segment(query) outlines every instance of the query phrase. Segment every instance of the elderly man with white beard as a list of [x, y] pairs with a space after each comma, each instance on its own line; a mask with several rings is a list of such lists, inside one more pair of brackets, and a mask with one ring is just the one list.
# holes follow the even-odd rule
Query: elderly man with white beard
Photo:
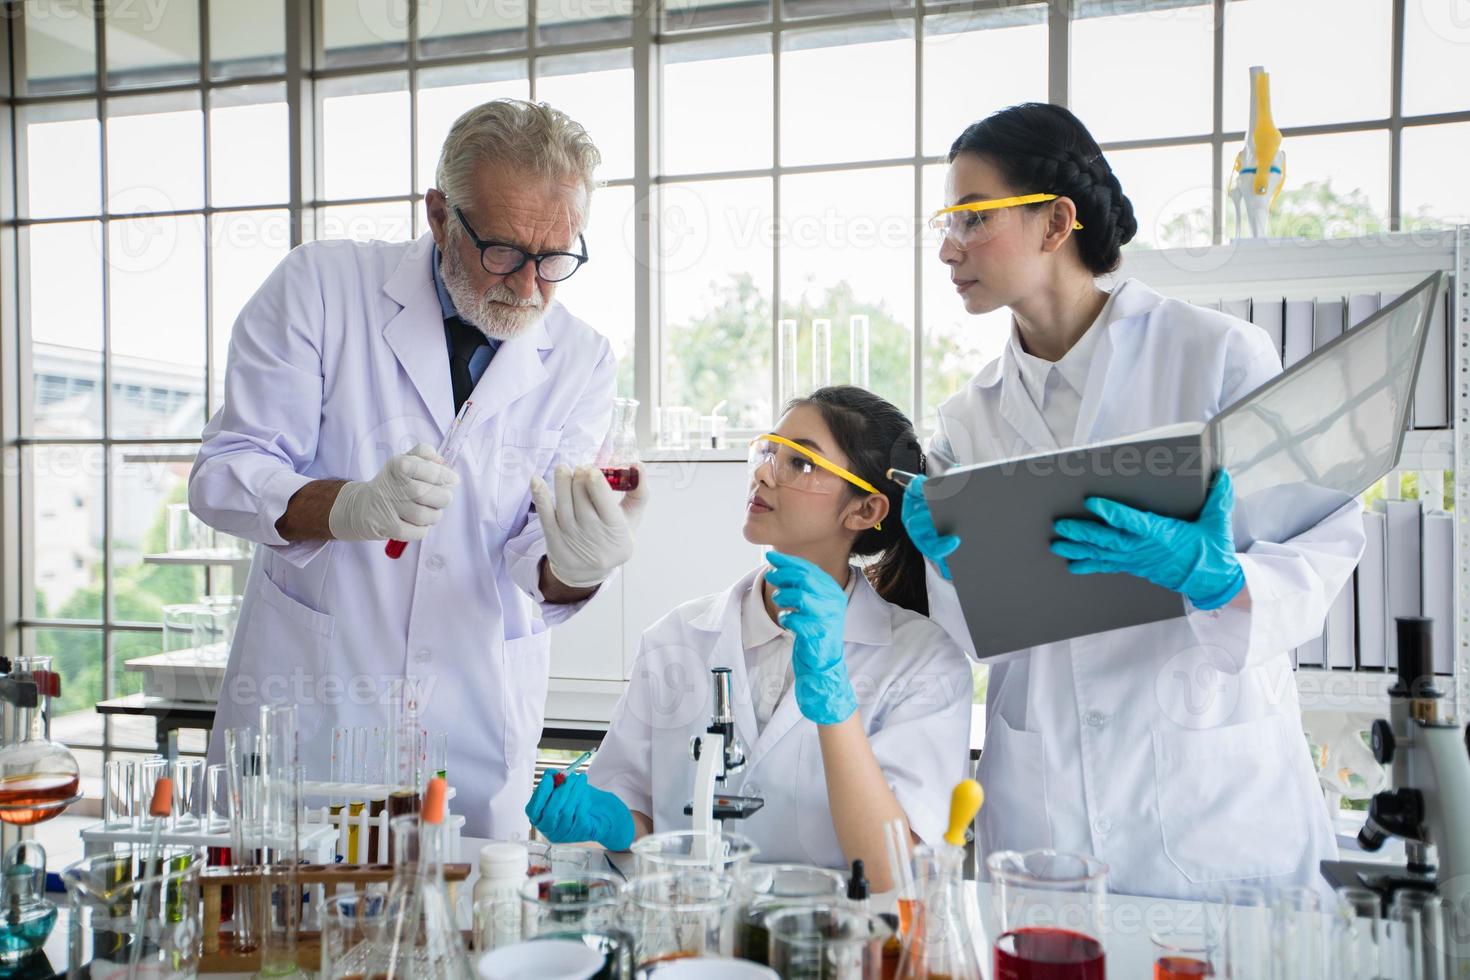
[[[190, 507], [208, 525], [257, 543], [217, 713], [209, 755], [219, 762], [226, 729], [253, 724], [263, 704], [295, 703], [301, 756], [310, 778], [327, 779], [333, 728], [386, 728], [399, 735], [391, 759], [357, 759], [361, 769], [402, 785], [420, 777], [418, 731], [449, 732], [449, 776], [468, 835], [506, 838], [523, 831], [548, 683], [549, 626], [569, 618], [630, 555], [647, 489], [619, 495], [593, 465], [611, 420], [616, 365], [607, 340], [555, 302], [556, 288], [590, 259], [584, 237], [599, 154], [582, 127], [555, 109], [516, 100], [497, 100], [465, 112], [450, 129], [425, 203], [430, 233], [411, 243], [311, 242], [292, 250], [244, 307], [233, 327], [223, 405], [205, 428], [189, 486]], [[465, 402], [474, 402], [457, 428], [458, 459], [444, 460], [437, 452]]]

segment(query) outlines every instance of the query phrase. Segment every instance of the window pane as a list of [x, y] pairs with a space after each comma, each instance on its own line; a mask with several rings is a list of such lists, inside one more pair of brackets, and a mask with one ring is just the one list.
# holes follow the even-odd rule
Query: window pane
[[203, 132], [198, 93], [175, 93], [167, 95], [116, 99], [108, 102], [107, 137], [108, 167], [108, 212], [125, 214], [198, 208], [203, 206]]
[[317, 88], [321, 94], [322, 122], [323, 191], [328, 199], [340, 199], [404, 194], [410, 190], [409, 102], [406, 74], [392, 73], [322, 81]]
[[[1273, 211], [1270, 226], [1272, 237], [1330, 238], [1359, 236], [1387, 230], [1389, 206], [1389, 139], [1386, 131], [1287, 138], [1283, 145], [1286, 153], [1286, 183]], [[1226, 240], [1233, 237], [1234, 219], [1228, 196], [1225, 201], [1224, 230]], [[1224, 174], [1230, 174], [1238, 147], [1226, 146], [1223, 156]], [[1246, 218], [1242, 215], [1242, 228], [1246, 227]]]
[[443, 143], [452, 125], [460, 115], [469, 109], [497, 98], [509, 97], [525, 99], [529, 93], [525, 61], [498, 61], [479, 64], [421, 71], [418, 78], [417, 149], [419, 191], [435, 186], [436, 170]]
[[618, 362], [618, 394], [633, 398], [633, 341], [635, 264], [632, 248], [633, 192], [631, 187], [600, 188], [595, 193], [585, 236], [590, 259], [573, 277], [558, 286], [556, 296], [573, 313], [609, 339]]
[[912, 412], [912, 334], [914, 291], [915, 218], [913, 214], [914, 172], [909, 166], [875, 170], [782, 177], [780, 228], [781, 282], [781, 317], [799, 320], [799, 374], [803, 387], [814, 380], [809, 331], [814, 316], [833, 320], [833, 359], [829, 375], [835, 384], [849, 381], [848, 319], [855, 313], [870, 316], [870, 388], [907, 412]]
[[234, 322], [245, 304], [290, 249], [290, 226], [288, 213], [283, 210], [218, 213], [211, 217], [211, 316], [213, 336], [213, 350], [210, 411], [222, 402], [229, 342]]
[[633, 168], [633, 76], [630, 50], [617, 50], [537, 59], [536, 99], [560, 109], [584, 126], [601, 153], [602, 161], [598, 174], [601, 179], [630, 178]]
[[[1006, 308], [979, 317], [968, 314], [950, 279], [948, 266], [939, 260], [938, 240], [931, 237], [925, 240], [922, 270], [923, 307], [922, 362], [923, 367], [924, 417], [920, 422], [921, 435], [932, 432], [939, 405], [1001, 352], [1009, 335], [1010, 313]], [[944, 186], [948, 165], [925, 166], [923, 174], [925, 210], [935, 210], [944, 203]]]
[[215, 79], [281, 73], [285, 68], [285, 5], [283, 0], [253, 0], [247, 3], [211, 1], [209, 7], [210, 73]]
[[537, 43], [545, 45], [608, 41], [631, 37], [633, 0], [536, 0]]
[[1133, 208], [1138, 227], [1135, 237], [1127, 248], [1154, 248], [1210, 245], [1212, 238], [1212, 210], [1214, 195], [1211, 186], [1211, 150], [1208, 144], [1193, 146], [1165, 147], [1107, 152], [1106, 156]]
[[[1099, 142], [1210, 133], [1212, 128], [1213, 40], [1214, 7], [1206, 3], [1111, 16], [1085, 16], [1072, 23], [1071, 107]], [[1123, 52], [1148, 51], [1148, 57], [1128, 57]]]
[[22, 609], [29, 618], [48, 619], [101, 620], [103, 450], [101, 446], [30, 446], [22, 449], [22, 495], [32, 548], [33, 567], [28, 576], [31, 593]]
[[1272, 112], [1277, 125], [1297, 126], [1388, 117], [1389, 111], [1391, 36], [1391, 4], [1378, 0], [1338, 0], [1330, 5], [1331, 43], [1303, 43], [1304, 38], [1322, 38], [1327, 9], [1313, 0], [1234, 0], [1226, 5], [1224, 51], [1224, 125], [1227, 130], [1243, 131], [1248, 124], [1250, 66], [1265, 66], [1270, 73]]
[[366, 3], [355, 0], [322, 0], [321, 17], [324, 60], [327, 67], [400, 62], [407, 58], [409, 0], [376, 0]]
[[151, 85], [198, 80], [200, 71], [198, 4], [194, 2], [138, 3], [131, 0], [108, 0], [99, 6], [105, 7], [106, 33], [107, 83], [111, 87]]
[[789, 165], [829, 162], [844, 162], [912, 156], [914, 148], [914, 41], [892, 23], [835, 31], [784, 34], [781, 70], [781, 163]]
[[332, 206], [319, 209], [319, 219], [315, 237], [319, 239], [349, 239], [359, 241], [381, 240], [388, 241], [406, 241], [413, 237], [412, 203], [406, 201], [369, 204]]
[[673, 174], [724, 171], [772, 166], [773, 67], [769, 35], [763, 35], [661, 46], [663, 125], [667, 138], [662, 142], [663, 172]]
[[102, 272], [100, 222], [33, 225], [28, 229], [30, 330], [32, 345], [33, 418], [30, 431], [37, 436], [86, 437], [101, 435]]
[[95, 711], [95, 703], [103, 697], [102, 631], [95, 629], [36, 628], [24, 630], [22, 640], [23, 652], [28, 655], [52, 657], [52, 667], [61, 677], [61, 697], [52, 702], [52, 736], [59, 740], [68, 741], [74, 738], [81, 744], [100, 745], [100, 718]]
[[259, 85], [215, 90], [211, 93], [210, 132], [211, 203], [215, 206], [234, 206], [250, 204], [285, 203], [289, 200], [288, 159], [288, 120], [285, 85]]
[[913, 6], [911, 0], [782, 0], [782, 8], [783, 16], [789, 18], [833, 15], [868, 11], [890, 11], [897, 12]]
[[1408, 115], [1436, 112], [1452, 112], [1470, 109], [1470, 59], [1465, 56], [1470, 47], [1470, 19], [1462, 5], [1445, 2], [1421, 2], [1406, 4], [1405, 29], [1405, 53], [1403, 69], [1403, 112]]
[[1464, 180], [1464, 161], [1470, 158], [1470, 123], [1406, 128], [1402, 132], [1401, 225], [1405, 230], [1429, 226], [1446, 227], [1470, 222], [1470, 187]]
[[420, 57], [438, 57], [469, 53], [511, 50], [525, 47], [528, 0], [502, 0], [490, 4], [483, 0], [418, 0], [418, 44]]
[[112, 519], [111, 536], [113, 588], [112, 617], [120, 622], [162, 622], [162, 605], [193, 602], [205, 591], [203, 566], [151, 564], [144, 557], [168, 552], [169, 504], [187, 504], [187, 483], [193, 447], [132, 445], [113, 449], [111, 459]]
[[741, 24], [764, 23], [771, 19], [771, 0], [674, 0], [664, 0], [661, 6], [661, 26], [664, 33]]
[[110, 422], [113, 436], [142, 437], [196, 437], [204, 421], [204, 266], [202, 216], [179, 217], [146, 217], [112, 221], [109, 225], [109, 303], [111, 334], [112, 396]]
[[23, 107], [19, 114], [25, 151], [24, 193], [21, 200], [30, 217], [52, 217], [98, 213], [100, 209], [100, 128], [96, 116], [95, 104], [88, 102]]
[[770, 178], [660, 185], [659, 251], [656, 256], [664, 323], [659, 361], [663, 366], [663, 404], [684, 405], [704, 415], [723, 400], [730, 428], [748, 431], [767, 427], [771, 423], [773, 188]]
[[96, 84], [95, 29], [92, 0], [30, 0], [24, 6], [26, 92], [33, 95], [93, 90]]
[[1000, 108], [1028, 101], [1047, 101], [1048, 63], [1046, 7], [1032, 4], [989, 12], [972, 10], [961, 13], [927, 17], [924, 22], [924, 95], [923, 116], [924, 154], [943, 155], [966, 126]]

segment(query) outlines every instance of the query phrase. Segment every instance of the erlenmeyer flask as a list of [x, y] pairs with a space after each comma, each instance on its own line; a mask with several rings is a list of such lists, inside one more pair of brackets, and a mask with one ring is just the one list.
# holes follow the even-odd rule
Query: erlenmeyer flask
[[400, 817], [392, 821], [396, 871], [389, 891], [387, 923], [378, 942], [377, 967], [368, 974], [386, 980], [470, 980], [474, 975], [443, 877], [444, 833], [447, 787], [445, 780], [437, 777], [429, 781], [420, 814]]
[[635, 490], [639, 483], [639, 454], [636, 429], [636, 415], [639, 403], [636, 399], [619, 398], [614, 400], [613, 420], [609, 436], [610, 444], [606, 459], [600, 467], [613, 490], [625, 492]]
[[921, 901], [917, 908], [908, 934], [904, 938], [904, 946], [896, 977], [900, 980], [982, 980], [974, 938], [969, 926], [963, 872], [964, 851], [958, 847], [941, 843], [933, 846], [921, 845], [914, 850], [915, 879]]
[[60, 676], [52, 671], [50, 657], [28, 657], [16, 659], [14, 672], [0, 679], [0, 690], [10, 710], [11, 725], [4, 735], [6, 744], [0, 751], [0, 820], [17, 825], [34, 825], [56, 816], [79, 798], [79, 766], [69, 750], [49, 738], [49, 699], [60, 695]]

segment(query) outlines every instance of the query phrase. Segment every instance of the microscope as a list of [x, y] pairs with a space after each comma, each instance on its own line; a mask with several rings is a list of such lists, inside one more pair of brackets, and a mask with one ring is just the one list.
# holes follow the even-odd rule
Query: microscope
[[[691, 736], [690, 752], [696, 763], [692, 800], [684, 809], [685, 814], [693, 817], [692, 830], [709, 832], [695, 840], [694, 846], [707, 852], [721, 832], [724, 820], [743, 819], [760, 810], [765, 800], [758, 797], [716, 793], [724, 787], [727, 776], [742, 771], [746, 763], [745, 748], [736, 734], [732, 706], [731, 671], [728, 667], [711, 668], [714, 707], [706, 734]], [[695, 857], [712, 860], [716, 855], [696, 852]]]
[[1370, 734], [1374, 758], [1390, 770], [1389, 787], [1374, 796], [1358, 840], [1364, 851], [1377, 851], [1391, 834], [1406, 840], [1406, 864], [1402, 866], [1346, 861], [1322, 861], [1322, 873], [1335, 886], [1366, 887], [1381, 895], [1386, 909], [1396, 892], [1406, 889], [1433, 891], [1459, 916], [1470, 915], [1470, 733], [1443, 710], [1444, 693], [1436, 687], [1431, 650], [1431, 620], [1420, 617], [1397, 618], [1398, 670], [1396, 683], [1389, 689], [1390, 718], [1375, 720]]

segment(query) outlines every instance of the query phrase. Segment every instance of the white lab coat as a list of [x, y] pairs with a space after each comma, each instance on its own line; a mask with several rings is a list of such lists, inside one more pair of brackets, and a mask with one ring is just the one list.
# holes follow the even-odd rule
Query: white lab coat
[[[1251, 609], [1198, 610], [1181, 598], [1180, 618], [1041, 646], [990, 661], [986, 737], [978, 773], [987, 794], [980, 825], [984, 850], [1050, 847], [1096, 855], [1110, 866], [1110, 888], [1123, 893], [1199, 899], [1219, 882], [1322, 886], [1318, 862], [1336, 855], [1334, 838], [1305, 742], [1288, 651], [1321, 633], [1327, 610], [1357, 564], [1364, 541], [1359, 504], [1355, 500], [1296, 538], [1281, 543], [1257, 542], [1241, 555]], [[1263, 330], [1236, 318], [1163, 297], [1136, 280], [1119, 284], [1091, 363], [1072, 445], [1104, 440], [1171, 423], [1206, 420], [1281, 371], [1280, 358]], [[1059, 448], [1024, 388], [1010, 348], [941, 406], [929, 471]], [[929, 567], [931, 614], [972, 650], [954, 589]]]
[[562, 455], [599, 446], [609, 424], [616, 366], [607, 340], [554, 303], [540, 324], [500, 346], [472, 394], [479, 412], [462, 445], [454, 500], [422, 543], [410, 544], [398, 561], [385, 557], [384, 542], [285, 542], [274, 527], [294, 492], [315, 478], [371, 479], [391, 456], [422, 442], [437, 446], [454, 413], [442, 313], [431, 275], [432, 238], [407, 243], [313, 242], [291, 251], [242, 310], [232, 333], [224, 404], [206, 427], [188, 487], [191, 507], [208, 525], [258, 543], [215, 721], [211, 757], [218, 755], [224, 728], [255, 723], [261, 701], [294, 700], [299, 706], [300, 748], [309, 773], [325, 779], [333, 725], [391, 725], [390, 681], [408, 675], [427, 685], [422, 726], [449, 732], [449, 774], [468, 835], [503, 838], [528, 829], [522, 809], [529, 795], [549, 678], [549, 626], [570, 616], [578, 607], [543, 603], [536, 584], [545, 541], [529, 500], [529, 476], [546, 473]]
[[[682, 604], [644, 632], [628, 690], [615, 709], [609, 731], [588, 772], [592, 784], [616, 794], [629, 807], [652, 817], [655, 831], [688, 829], [692, 821], [682, 810], [690, 801], [695, 767], [689, 753], [690, 738], [707, 730], [712, 706], [710, 668], [730, 667], [737, 734], [746, 746], [748, 765], [726, 783], [731, 792], [763, 796], [765, 805], [755, 816], [726, 826], [755, 840], [763, 861], [809, 863], [836, 869], [847, 866], [831, 819], [817, 726], [802, 716], [793, 691], [786, 690], [764, 730], [757, 732], [740, 626], [742, 599], [765, 570], [750, 572], [729, 589]], [[919, 838], [935, 842], [946, 827], [949, 796], [955, 783], [967, 775], [973, 680], [969, 660], [933, 621], [882, 599], [857, 569], [845, 622], [845, 657], [865, 730], [890, 786]]]

